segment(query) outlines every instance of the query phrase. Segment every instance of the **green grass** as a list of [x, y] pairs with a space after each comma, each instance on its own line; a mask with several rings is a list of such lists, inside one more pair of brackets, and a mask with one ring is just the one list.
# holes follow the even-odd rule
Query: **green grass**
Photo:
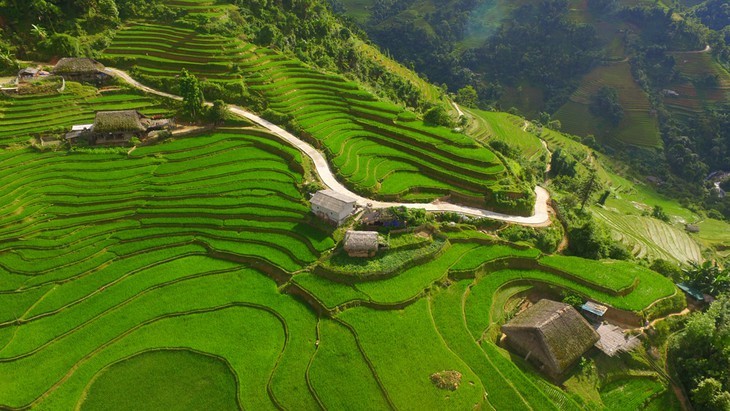
[[611, 410], [634, 410], [641, 409], [647, 400], [667, 389], [664, 384], [654, 379], [648, 378], [628, 378], [628, 379], [612, 381], [601, 388], [600, 392], [605, 408]]
[[468, 126], [467, 130], [474, 138], [488, 142], [493, 140], [506, 142], [519, 150], [527, 159], [531, 160], [536, 159], [546, 153], [539, 138], [524, 129], [525, 125], [525, 120], [517, 116], [502, 112], [491, 112], [474, 109], [461, 108], [464, 112], [471, 116], [471, 121]]
[[[371, 361], [378, 375], [388, 389], [389, 394], [396, 408], [403, 409], [460, 409], [473, 408], [483, 402], [483, 389], [476, 376], [458, 356], [448, 349], [435, 326], [426, 300], [422, 300], [402, 310], [394, 311], [381, 311], [364, 308], [354, 308], [343, 313], [337, 317], [354, 327], [363, 350]], [[457, 391], [439, 390], [429, 379], [431, 374], [445, 370], [457, 370], [463, 374], [462, 383]], [[399, 341], [395, 344], [383, 344], [383, 341]]]
[[371, 410], [376, 409], [388, 409], [390, 406], [381, 387], [381, 383], [369, 367], [367, 359], [360, 350], [356, 337], [344, 325], [332, 320], [322, 320], [319, 324], [319, 343], [317, 351], [309, 368], [308, 373], [315, 391], [322, 400], [327, 409]]
[[80, 409], [85, 410], [104, 410], [111, 406], [119, 410], [155, 410], [159, 409], [176, 410], [205, 409], [234, 410], [239, 408], [236, 395], [237, 379], [223, 360], [186, 350], [160, 350], [144, 352], [111, 365], [94, 378]]

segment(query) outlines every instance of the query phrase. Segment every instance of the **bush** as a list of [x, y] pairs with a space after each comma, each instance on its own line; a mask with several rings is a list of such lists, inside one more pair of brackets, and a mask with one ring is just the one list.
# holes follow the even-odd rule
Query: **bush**
[[669, 222], [670, 221], [670, 217], [666, 213], [661, 206], [657, 205], [655, 205], [652, 212], [652, 217], [656, 218], [665, 222]]
[[55, 33], [39, 43], [39, 49], [42, 54], [42, 57], [49, 58], [54, 56], [77, 57], [81, 55], [81, 47], [79, 39], [70, 35], [61, 33]]
[[444, 126], [451, 127], [451, 120], [448, 114], [445, 109], [441, 106], [434, 106], [426, 111], [423, 118], [425, 124], [433, 126]]
[[682, 271], [678, 265], [669, 261], [662, 259], [657, 259], [652, 262], [649, 268], [669, 278], [676, 282], [680, 280], [682, 275]]

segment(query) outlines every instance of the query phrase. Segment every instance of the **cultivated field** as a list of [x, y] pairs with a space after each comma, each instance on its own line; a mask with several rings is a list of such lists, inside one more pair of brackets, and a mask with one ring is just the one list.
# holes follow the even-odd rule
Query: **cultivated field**
[[675, 60], [675, 68], [688, 80], [682, 83], [673, 84], [668, 88], [679, 95], [665, 95], [664, 104], [676, 113], [686, 115], [695, 115], [702, 112], [706, 107], [715, 104], [730, 101], [730, 74], [720, 64], [713, 60], [711, 53], [707, 52], [675, 52], [670, 54]]
[[220, 83], [222, 87], [243, 81], [248, 89], [265, 97], [271, 108], [291, 117], [303, 136], [324, 150], [334, 169], [355, 191], [382, 199], [430, 200], [453, 192], [465, 201], [483, 205], [486, 192], [507, 193], [516, 189], [496, 183], [507, 178], [504, 165], [491, 151], [467, 136], [441, 127], [427, 127], [399, 106], [380, 101], [354, 83], [335, 75], [319, 72], [276, 52], [234, 39], [199, 34], [184, 28], [140, 23], [121, 30], [104, 54], [108, 62], [135, 66], [140, 80], [172, 85], [174, 77], [183, 66], [201, 78]]
[[0, 93], [0, 120], [2, 124], [0, 131], [0, 147], [16, 143], [25, 143], [33, 137], [52, 133], [68, 131], [73, 124], [93, 123], [95, 111], [136, 109], [146, 115], [167, 114], [171, 111], [164, 107], [160, 101], [130, 89], [113, 89], [101, 92], [93, 87], [81, 85], [70, 81], [63, 92], [49, 95], [32, 95], [8, 96]]
[[[296, 186], [302, 181], [299, 153], [257, 129], [224, 129], [218, 132], [139, 148], [129, 155], [42, 153], [25, 150], [5, 150], [0, 157], [0, 177], [8, 200], [0, 224], [0, 358], [0, 405], [14, 407], [105, 409], [111, 401], [125, 409], [203, 407], [273, 409], [352, 408], [356, 409], [463, 408], [475, 406], [516, 409], [581, 409], [582, 399], [543, 380], [534, 369], [517, 358], [510, 359], [492, 337], [504, 319], [503, 308], [513, 296], [536, 286], [570, 290], [624, 309], [639, 311], [676, 292], [671, 282], [650, 271], [625, 263], [590, 263], [597, 266], [584, 271], [585, 260], [541, 256], [537, 250], [499, 242], [471, 230], [448, 235], [449, 246], [442, 253], [391, 278], [346, 285], [303, 272], [334, 244], [329, 232], [309, 215]], [[458, 391], [439, 391], [429, 380], [430, 373], [457, 369], [464, 377]], [[395, 247], [429, 247], [429, 240], [393, 239]], [[533, 270], [515, 269], [511, 265], [532, 263]], [[330, 318], [315, 315], [330, 310]]]
[[[596, 67], [582, 79], [580, 87], [574, 92], [570, 99], [554, 116], [561, 121], [563, 130], [573, 134], [584, 136], [590, 134], [603, 138], [614, 138], [623, 143], [632, 145], [645, 146], [661, 146], [657, 117], [651, 114], [651, 105], [645, 93], [633, 79], [628, 62], [619, 62]], [[604, 121], [593, 116], [589, 110], [591, 99], [604, 85], [617, 89], [619, 101], [624, 110], [624, 118], [617, 127], [618, 132], [610, 131], [611, 126]]]

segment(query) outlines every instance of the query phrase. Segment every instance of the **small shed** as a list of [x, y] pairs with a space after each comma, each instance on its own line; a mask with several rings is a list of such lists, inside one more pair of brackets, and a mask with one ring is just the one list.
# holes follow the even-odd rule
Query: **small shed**
[[556, 378], [560, 376], [600, 339], [599, 335], [581, 315], [571, 306], [567, 304], [543, 299], [525, 310], [502, 327], [502, 331], [506, 336], [506, 342], [512, 349], [537, 365], [550, 376]]
[[95, 119], [91, 129], [90, 144], [127, 143], [134, 137], [143, 137], [148, 128], [141, 122], [145, 117], [136, 110], [122, 110], [120, 111], [101, 111], [96, 113]]
[[68, 81], [89, 82], [99, 84], [103, 83], [112, 76], [104, 72], [105, 67], [97, 61], [89, 58], [71, 58], [67, 57], [59, 60], [52, 70], [52, 73], [62, 77]]
[[588, 301], [582, 305], [581, 308], [585, 314], [589, 319], [600, 321], [606, 313], [608, 311], [608, 307], [591, 301]]
[[691, 297], [695, 300], [699, 302], [705, 302], [705, 295], [701, 291], [694, 287], [690, 284], [683, 282], [681, 282], [676, 284], [678, 288], [679, 288], [687, 295]]
[[371, 208], [367, 208], [364, 212], [360, 219], [361, 224], [367, 227], [373, 227], [400, 228], [405, 227], [405, 223], [399, 220], [398, 218], [392, 210], [388, 208], [381, 208], [375, 209]]
[[40, 71], [38, 68], [32, 67], [28, 67], [21, 69], [18, 73], [18, 80], [19, 82], [28, 81], [33, 79], [38, 76]]
[[378, 233], [373, 231], [356, 231], [350, 230], [346, 232], [344, 239], [344, 249], [350, 257], [373, 257], [377, 253], [379, 244], [378, 241]]
[[312, 212], [319, 217], [338, 226], [342, 224], [355, 210], [356, 200], [346, 195], [338, 193], [329, 189], [321, 190], [315, 193], [310, 200]]

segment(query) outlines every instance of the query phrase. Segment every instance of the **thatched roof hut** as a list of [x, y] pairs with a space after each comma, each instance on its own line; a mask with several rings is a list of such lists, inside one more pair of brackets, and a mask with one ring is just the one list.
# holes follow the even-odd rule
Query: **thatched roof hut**
[[103, 111], [97, 112], [95, 117], [92, 132], [97, 133], [137, 132], [142, 132], [146, 131], [146, 126], [140, 121], [145, 117], [135, 110], [121, 110], [119, 111]]
[[84, 73], [89, 74], [93, 74], [98, 72], [104, 70], [104, 66], [97, 61], [89, 58], [77, 58], [67, 57], [59, 60], [54, 67], [52, 71], [55, 75], [74, 74], [80, 74]]
[[372, 257], [378, 252], [378, 233], [373, 231], [353, 231], [351, 230], [346, 232], [344, 239], [344, 248], [350, 257]]
[[508, 345], [528, 359], [539, 364], [549, 374], [555, 377], [561, 374], [576, 361], [600, 339], [599, 335], [581, 315], [571, 306], [567, 304], [543, 299], [518, 315], [502, 327], [502, 332], [506, 335]]

